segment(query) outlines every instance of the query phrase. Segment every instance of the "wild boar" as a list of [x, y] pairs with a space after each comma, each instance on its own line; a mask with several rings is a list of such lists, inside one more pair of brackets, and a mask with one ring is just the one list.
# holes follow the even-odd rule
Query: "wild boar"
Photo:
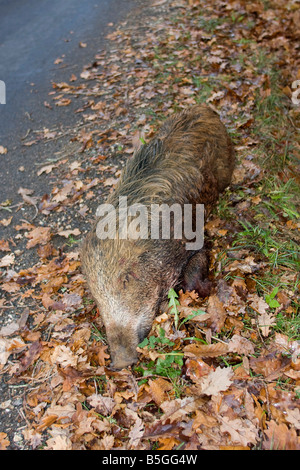
[[[151, 206], [165, 204], [169, 207], [175, 204], [179, 208], [187, 205], [192, 207], [192, 221], [195, 226], [196, 208], [203, 205], [205, 218], [210, 213], [220, 194], [230, 183], [235, 161], [233, 146], [224, 126], [215, 112], [205, 105], [199, 105], [175, 114], [167, 119], [157, 134], [148, 144], [144, 144], [127, 163], [115, 190], [106, 200], [106, 227], [114, 227], [113, 236], [104, 237], [102, 227], [99, 234], [99, 221], [105, 220], [99, 216], [94, 226], [83, 243], [81, 256], [83, 269], [91, 292], [96, 301], [105, 326], [111, 357], [111, 368], [122, 369], [136, 362], [138, 357], [136, 347], [150, 331], [153, 319], [171, 287], [176, 287], [179, 283], [189, 290], [195, 289], [202, 295], [207, 295], [208, 289], [207, 273], [208, 265], [205, 247], [186, 248], [190, 241], [184, 233], [181, 238], [173, 236], [177, 224], [171, 224], [170, 237], [164, 237], [160, 226], [158, 236], [152, 237], [151, 222], [148, 218], [140, 230], [140, 237], [132, 236], [128, 232], [129, 223], [134, 219], [131, 212], [124, 226], [124, 210], [121, 206], [125, 200], [128, 207], [145, 207], [147, 211]], [[161, 212], [158, 219], [161, 223]]]

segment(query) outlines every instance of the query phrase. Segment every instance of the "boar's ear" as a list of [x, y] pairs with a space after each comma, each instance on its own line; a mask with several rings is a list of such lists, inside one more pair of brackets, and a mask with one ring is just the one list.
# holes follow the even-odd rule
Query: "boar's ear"
[[130, 278], [128, 273], [126, 273], [120, 276], [120, 278], [121, 284], [123, 289], [125, 290], [129, 282]]

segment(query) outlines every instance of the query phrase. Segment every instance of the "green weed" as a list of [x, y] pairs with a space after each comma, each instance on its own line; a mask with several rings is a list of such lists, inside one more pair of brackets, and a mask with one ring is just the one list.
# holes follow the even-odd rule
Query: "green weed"
[[175, 351], [171, 352], [166, 352], [166, 346], [172, 348], [175, 343], [171, 341], [165, 336], [165, 332], [163, 328], [160, 328], [158, 337], [153, 335], [148, 338], [145, 338], [142, 343], [139, 344], [139, 347], [148, 347], [148, 349], [153, 349], [163, 355], [154, 361], [153, 360], [147, 363], [144, 363], [139, 366], [135, 367], [135, 370], [141, 374], [144, 378], [150, 375], [158, 375], [167, 377], [173, 380], [180, 376], [183, 363], [183, 353]]

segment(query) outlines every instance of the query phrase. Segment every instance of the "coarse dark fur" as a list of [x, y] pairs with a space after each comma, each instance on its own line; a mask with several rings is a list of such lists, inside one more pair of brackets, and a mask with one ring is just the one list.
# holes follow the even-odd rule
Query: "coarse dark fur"
[[[207, 279], [208, 265], [207, 258], [204, 250], [195, 252], [186, 250], [186, 239], [120, 239], [117, 234], [115, 239], [101, 240], [96, 236], [96, 224], [86, 238], [82, 248], [82, 265], [90, 290], [96, 301], [105, 325], [112, 359], [112, 367], [120, 369], [137, 361], [136, 347], [148, 333], [161, 302], [165, 297], [171, 287], [175, 287], [180, 281], [184, 287], [190, 290], [195, 289], [205, 296], [208, 291], [208, 283]], [[166, 120], [157, 134], [148, 144], [141, 147], [127, 164], [116, 188], [106, 201], [117, 208], [119, 203], [119, 196], [127, 196], [127, 204], [141, 203], [149, 207], [153, 203], [205, 205], [205, 216], [209, 214], [219, 195], [230, 183], [235, 161], [233, 148], [229, 137], [217, 114], [206, 106], [200, 105], [176, 114]]]

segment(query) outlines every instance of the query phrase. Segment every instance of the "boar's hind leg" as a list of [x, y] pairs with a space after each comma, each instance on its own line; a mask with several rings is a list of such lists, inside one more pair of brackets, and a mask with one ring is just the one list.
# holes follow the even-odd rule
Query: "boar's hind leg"
[[208, 269], [209, 267], [208, 256], [205, 250], [205, 248], [197, 253], [190, 259], [185, 267], [182, 278], [181, 286], [184, 290], [188, 291], [192, 291], [194, 290], [198, 293], [200, 297], [207, 297], [210, 293], [212, 285], [208, 278]]

